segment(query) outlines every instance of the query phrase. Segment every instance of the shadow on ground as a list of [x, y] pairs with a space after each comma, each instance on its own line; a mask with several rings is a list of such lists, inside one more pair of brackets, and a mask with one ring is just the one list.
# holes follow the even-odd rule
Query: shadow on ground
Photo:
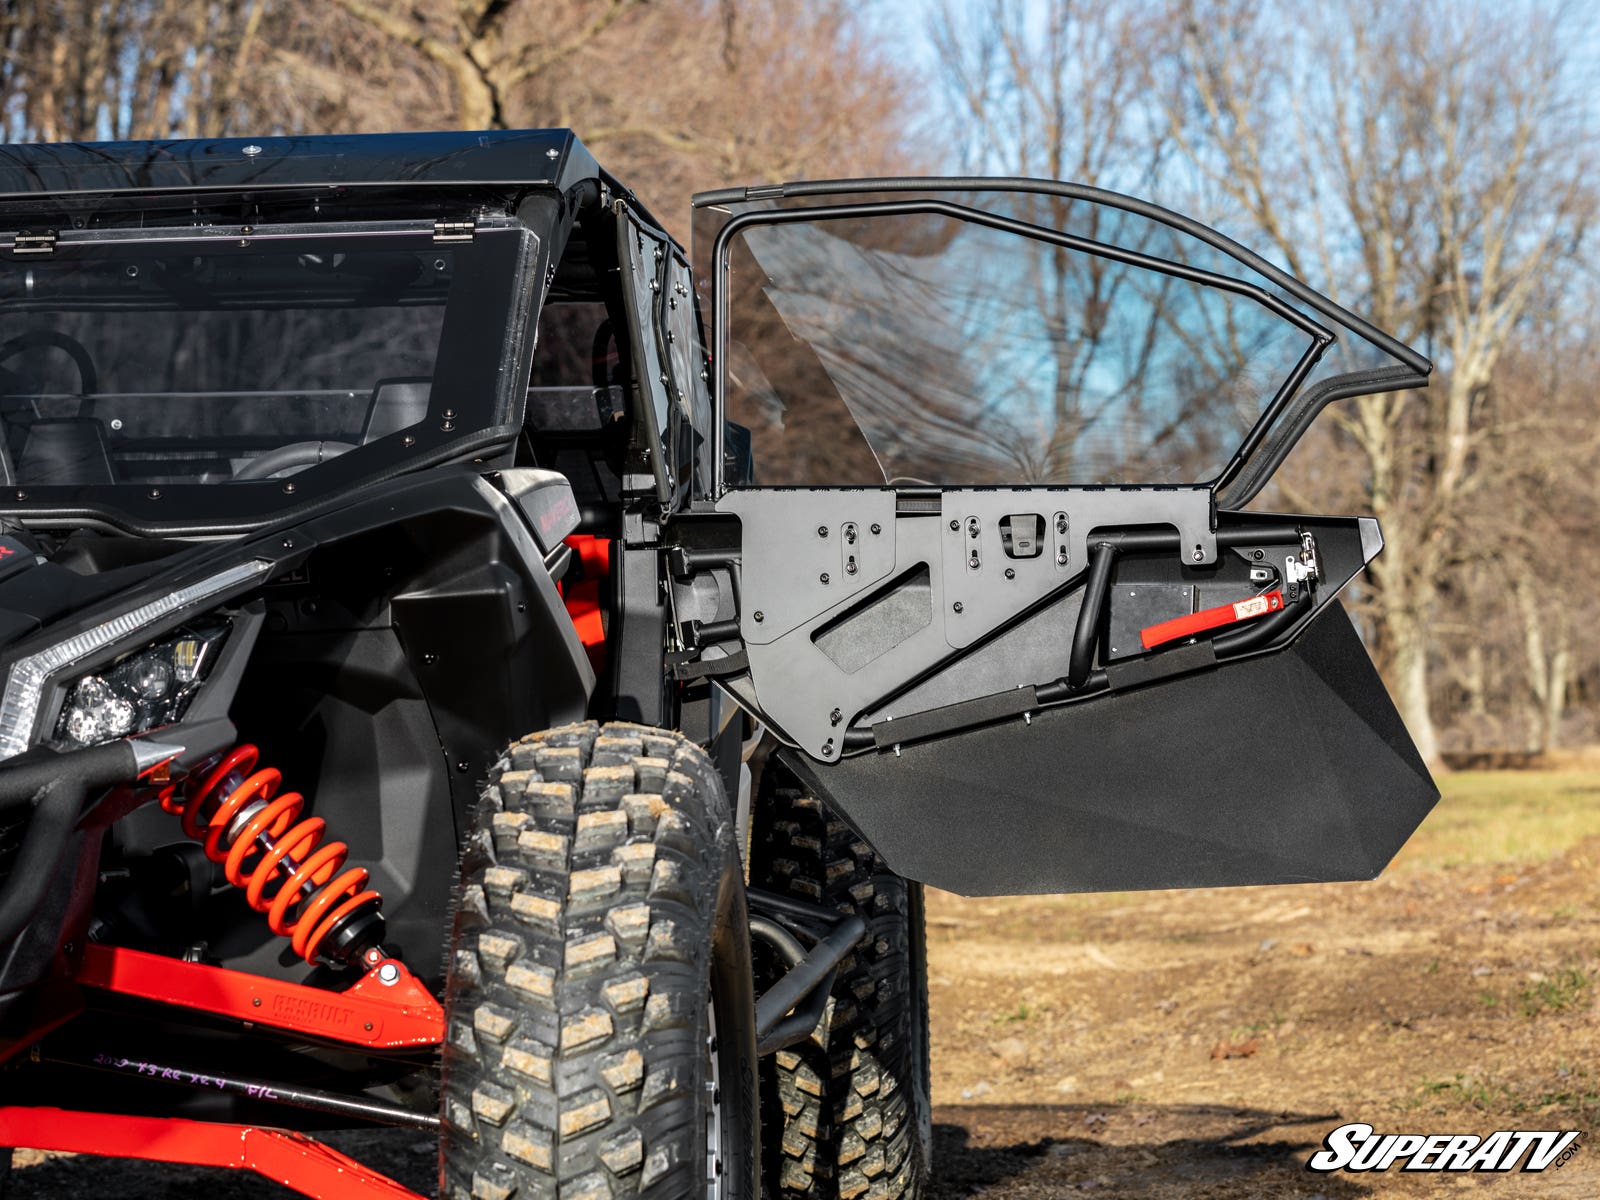
[[1318, 1196], [1333, 1200], [1371, 1195], [1370, 1188], [1350, 1180], [1312, 1174], [1304, 1165], [1327, 1131], [1342, 1121], [1337, 1113], [1278, 1113], [1205, 1105], [1134, 1105], [1103, 1108], [1088, 1105], [974, 1106], [936, 1108], [934, 1134], [934, 1184], [928, 1200], [949, 1200], [976, 1195], [1019, 1200], [1081, 1194], [1160, 1200], [1169, 1197], [1244, 1197]]

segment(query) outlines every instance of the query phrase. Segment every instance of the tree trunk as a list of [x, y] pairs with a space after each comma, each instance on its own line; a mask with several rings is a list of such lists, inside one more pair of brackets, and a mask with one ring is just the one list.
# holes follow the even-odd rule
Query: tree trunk
[[1428, 641], [1419, 623], [1410, 612], [1388, 614], [1387, 621], [1392, 642], [1392, 664], [1397, 708], [1421, 756], [1431, 769], [1438, 770], [1443, 767], [1429, 699]]

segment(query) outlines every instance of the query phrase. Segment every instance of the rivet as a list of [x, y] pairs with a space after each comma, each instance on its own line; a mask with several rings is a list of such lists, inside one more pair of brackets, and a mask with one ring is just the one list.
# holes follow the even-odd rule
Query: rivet
[[842, 709], [835, 707], [830, 714], [830, 723], [834, 725], [838, 725], [842, 719]]
[[957, 614], [961, 614], [964, 610], [963, 602], [956, 601], [953, 605], [953, 611]]
[[881, 525], [876, 523], [875, 523], [870, 526], [870, 530], [872, 534], [877, 535], [881, 534]]
[[830, 581], [830, 577], [828, 573], [823, 573], [819, 576], [820, 584], [827, 585]]
[[157, 500], [161, 498], [161, 492], [159, 488], [151, 488], [148, 493], [148, 498], [152, 500]]
[[281, 490], [286, 494], [293, 494], [296, 490], [296, 485], [292, 482], [285, 482]]
[[949, 523], [949, 527], [951, 531], [959, 531], [959, 521], [953, 518]]
[[1011, 568], [1005, 568], [1004, 575], [1007, 580], [1013, 580], [1015, 577], [1015, 571]]
[[262, 1002], [260, 997], [253, 997], [252, 1002], [253, 1006], [260, 1007]]
[[824, 525], [817, 527], [817, 533], [819, 537], [826, 538], [828, 535], [828, 527]]
[[758, 610], [753, 613], [753, 620], [758, 623], [764, 622], [764, 613]]
[[425, 653], [423, 656], [423, 661], [424, 665], [433, 665], [438, 661], [436, 653]]

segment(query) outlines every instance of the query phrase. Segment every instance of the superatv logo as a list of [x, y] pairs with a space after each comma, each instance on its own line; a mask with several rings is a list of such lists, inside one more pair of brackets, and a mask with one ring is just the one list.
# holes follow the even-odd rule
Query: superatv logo
[[1581, 1131], [1497, 1131], [1482, 1137], [1470, 1134], [1377, 1134], [1369, 1123], [1349, 1123], [1332, 1130], [1323, 1141], [1324, 1149], [1311, 1157], [1306, 1167], [1316, 1172], [1348, 1171], [1359, 1172], [1388, 1170], [1396, 1166], [1407, 1171], [1461, 1172], [1512, 1171], [1541, 1172], [1552, 1166], [1560, 1168], [1580, 1149]]

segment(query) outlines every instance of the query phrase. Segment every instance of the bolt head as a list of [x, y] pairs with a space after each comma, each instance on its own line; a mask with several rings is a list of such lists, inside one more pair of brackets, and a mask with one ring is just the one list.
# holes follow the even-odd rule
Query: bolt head
[[386, 986], [392, 986], [399, 981], [400, 973], [398, 966], [393, 962], [384, 962], [378, 969], [377, 976], [380, 982]]
[[962, 602], [957, 601], [952, 605], [953, 611], [957, 614], [964, 612], [964, 606]]
[[753, 613], [753, 619], [756, 623], [760, 623], [764, 621], [764, 613], [758, 610]]
[[1015, 577], [1015, 571], [1011, 568], [1006, 568], [1004, 574], [1005, 578], [1012, 581]]
[[830, 576], [826, 573], [822, 573], [819, 577], [820, 584], [827, 585], [830, 581]]
[[870, 530], [872, 534], [877, 535], [881, 533], [881, 525], [876, 523], [871, 525]]
[[1197, 546], [1192, 553], [1191, 557], [1194, 562], [1199, 563], [1203, 561], [1204, 555], [1203, 550]]
[[959, 531], [959, 521], [955, 519], [951, 519], [949, 523], [949, 527], [951, 531]]
[[822, 525], [817, 528], [817, 533], [819, 537], [827, 538], [829, 530], [827, 526]]

